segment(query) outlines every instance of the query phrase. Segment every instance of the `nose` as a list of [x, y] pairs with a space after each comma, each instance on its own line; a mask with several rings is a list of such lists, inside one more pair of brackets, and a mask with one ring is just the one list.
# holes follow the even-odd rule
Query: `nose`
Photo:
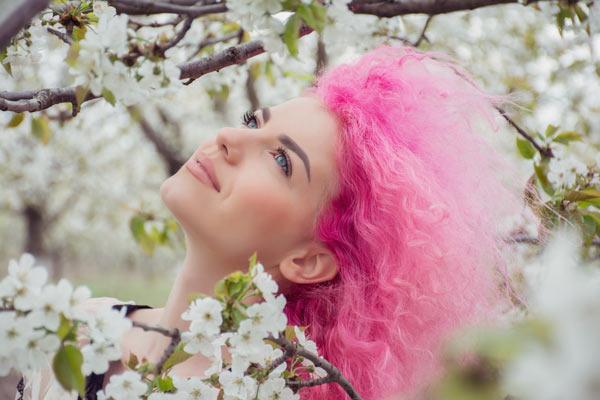
[[238, 163], [241, 159], [243, 155], [243, 149], [249, 135], [247, 132], [240, 132], [241, 129], [226, 127], [221, 129], [217, 132], [216, 139], [216, 144], [227, 162], [234, 164]]

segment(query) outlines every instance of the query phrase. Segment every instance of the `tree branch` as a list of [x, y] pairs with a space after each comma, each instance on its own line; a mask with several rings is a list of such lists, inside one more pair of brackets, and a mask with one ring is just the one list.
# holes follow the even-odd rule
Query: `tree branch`
[[[0, 92], [0, 111], [31, 112], [40, 111], [57, 104], [69, 102], [73, 104], [74, 116], [77, 112], [76, 87], [64, 88], [43, 89], [35, 91], [9, 92]], [[185, 84], [189, 84], [204, 75], [231, 65], [243, 63], [250, 58], [265, 52], [262, 41], [256, 40], [250, 42], [230, 47], [219, 53], [191, 62], [180, 64], [180, 79], [189, 79]], [[303, 25], [300, 30], [299, 36], [303, 36], [312, 32], [312, 28]], [[89, 92], [81, 103], [100, 97]]]
[[543, 148], [537, 143], [533, 137], [532, 137], [523, 129], [510, 118], [504, 110], [498, 107], [495, 107], [500, 113], [509, 123], [512, 126], [516, 129], [518, 133], [531, 143], [540, 153], [546, 157], [550, 158], [554, 157], [553, 153], [550, 147]]
[[184, 15], [191, 17], [196, 17], [209, 14], [222, 13], [229, 11], [225, 3], [219, 3], [204, 5], [185, 5], [173, 3], [148, 0], [108, 0], [108, 3], [115, 8], [118, 12], [133, 15], [146, 15], [164, 13], [170, 13]]
[[420, 35], [418, 39], [414, 42], [413, 46], [415, 47], [419, 47], [419, 46], [422, 41], [423, 40], [427, 40], [429, 43], [429, 39], [425, 36], [426, 30], [427, 30], [430, 23], [434, 16], [433, 15], [429, 15], [424, 26]]
[[425, 14], [432, 15], [448, 13], [458, 11], [471, 10], [483, 7], [504, 4], [517, 3], [525, 5], [543, 1], [554, 1], [552, 0], [529, 0], [524, 3], [519, 0], [414, 0], [396, 0], [392, 2], [387, 1], [352, 0], [347, 6], [352, 13], [361, 14], [368, 14], [375, 15], [379, 17], [392, 17], [400, 15], [413, 14]]
[[60, 39], [65, 43], [69, 45], [72, 44], [72, 40], [70, 36], [66, 33], [58, 30], [51, 27], [47, 27], [47, 31], [52, 34], [56, 36]]
[[25, 26], [30, 22], [32, 18], [47, 7], [50, 1], [51, 0], [22, 0], [20, 5], [13, 8], [11, 13], [10, 13], [0, 20], [0, 50], [5, 49], [8, 45], [13, 37]]
[[324, 359], [304, 349], [299, 347], [282, 336], [277, 338], [271, 337], [267, 339], [274, 342], [283, 347], [286, 353], [295, 354], [303, 357], [311, 361], [316, 367], [320, 367], [328, 373], [326, 377], [313, 380], [303, 381], [288, 381], [287, 383], [298, 387], [319, 385], [324, 383], [335, 382], [340, 385], [352, 400], [362, 400], [361, 396], [356, 391], [343, 375], [340, 370]]

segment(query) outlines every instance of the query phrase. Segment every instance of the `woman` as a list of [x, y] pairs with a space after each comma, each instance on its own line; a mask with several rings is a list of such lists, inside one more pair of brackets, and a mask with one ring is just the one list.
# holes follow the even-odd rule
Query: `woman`
[[[381, 46], [351, 63], [328, 69], [303, 96], [244, 115], [244, 126], [221, 128], [213, 139], [201, 145], [178, 172], [164, 181], [159, 190], [163, 202], [179, 221], [185, 233], [187, 254], [164, 309], [137, 309], [129, 315], [133, 320], [167, 328], [187, 329], [187, 322], [180, 319], [192, 292], [212, 293], [214, 284], [225, 275], [244, 266], [253, 251], [277, 281], [288, 302], [286, 313], [291, 324], [308, 326], [308, 332], [324, 357], [337, 366], [365, 399], [381, 399], [393, 393], [411, 393], [439, 372], [438, 347], [449, 334], [466, 324], [494, 318], [505, 301], [494, 272], [504, 266], [497, 227], [503, 216], [517, 212], [521, 206], [517, 193], [501, 183], [496, 173], [509, 174], [510, 164], [480, 135], [495, 125], [498, 115], [493, 106], [506, 99], [485, 94], [469, 79], [467, 73], [440, 54], [423, 53], [411, 48]], [[154, 360], [159, 358], [168, 341], [162, 335], [133, 328], [123, 340], [123, 361], [132, 353]], [[341, 399], [346, 397], [335, 384], [301, 390], [305, 399]], [[197, 355], [175, 368], [174, 373], [184, 376], [200, 375], [208, 362]], [[103, 380], [124, 368], [114, 363]]]

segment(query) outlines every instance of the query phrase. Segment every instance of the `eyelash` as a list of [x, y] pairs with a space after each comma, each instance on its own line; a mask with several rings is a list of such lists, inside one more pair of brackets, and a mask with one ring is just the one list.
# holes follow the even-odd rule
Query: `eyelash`
[[[288, 152], [283, 147], [279, 146], [276, 150], [276, 154], [273, 154], [275, 160], [277, 156], [281, 155], [285, 158], [286, 162], [286, 167], [282, 166], [276, 161], [285, 176], [288, 177], [292, 175], [292, 164]], [[242, 119], [242, 124], [247, 127], [249, 127], [250, 122], [254, 121], [255, 124], [258, 128], [258, 123], [257, 119], [255, 115], [252, 111], [248, 110], [243, 114]]]

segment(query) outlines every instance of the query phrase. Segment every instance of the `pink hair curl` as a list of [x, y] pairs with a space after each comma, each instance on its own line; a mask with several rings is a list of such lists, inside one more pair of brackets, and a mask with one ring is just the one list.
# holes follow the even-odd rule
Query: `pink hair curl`
[[[503, 263], [496, 226], [504, 216], [517, 212], [522, 206], [518, 195], [500, 182], [498, 171], [512, 171], [508, 162], [480, 133], [490, 125], [496, 130], [499, 113], [493, 108], [507, 98], [487, 94], [478, 88], [467, 72], [441, 54], [421, 52], [412, 48], [383, 45], [362, 56], [354, 63], [341, 65], [323, 72], [305, 93], [318, 96], [340, 124], [337, 153], [338, 185], [317, 219], [314, 235], [335, 254], [339, 272], [333, 281], [315, 285], [304, 285], [288, 295], [287, 313], [290, 323], [307, 326], [322, 355], [340, 369], [365, 400], [380, 400], [393, 393], [410, 393], [440, 370], [438, 351], [443, 340], [459, 327], [493, 318], [504, 298], [495, 272]], [[337, 384], [329, 384], [300, 391], [303, 399], [347, 399]]]

